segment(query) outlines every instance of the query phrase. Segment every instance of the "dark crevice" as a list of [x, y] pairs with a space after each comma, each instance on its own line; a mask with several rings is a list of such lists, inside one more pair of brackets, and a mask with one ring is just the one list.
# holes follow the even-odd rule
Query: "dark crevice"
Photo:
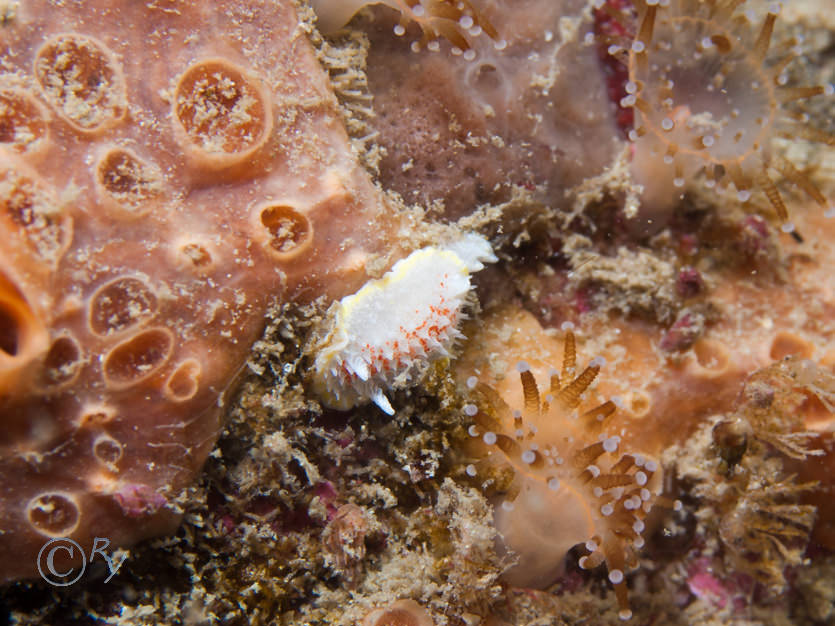
[[15, 315], [10, 311], [6, 309], [2, 303], [0, 303], [0, 351], [10, 356], [16, 356], [19, 349], [19, 326]]

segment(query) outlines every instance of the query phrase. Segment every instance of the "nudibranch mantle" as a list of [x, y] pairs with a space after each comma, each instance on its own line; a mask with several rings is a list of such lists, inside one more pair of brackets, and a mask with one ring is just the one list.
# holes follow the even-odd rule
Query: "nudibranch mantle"
[[329, 316], [330, 331], [319, 346], [314, 366], [313, 388], [328, 407], [345, 410], [369, 398], [390, 416], [395, 411], [383, 391], [397, 380], [408, 379], [421, 363], [449, 355], [449, 349], [455, 340], [464, 336], [456, 329], [462, 317], [461, 311], [471, 287], [470, 273], [483, 269], [483, 263], [497, 261], [489, 243], [479, 235], [467, 234], [448, 246], [422, 248], [399, 261], [382, 278], [370, 281], [354, 294], [347, 296], [333, 306]]

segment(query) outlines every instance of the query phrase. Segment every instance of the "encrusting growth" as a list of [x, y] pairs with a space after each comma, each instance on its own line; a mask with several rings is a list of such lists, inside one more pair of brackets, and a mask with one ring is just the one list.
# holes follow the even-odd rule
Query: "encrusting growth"
[[562, 371], [551, 370], [548, 391], [542, 395], [529, 365], [523, 361], [517, 365], [524, 397], [524, 409], [514, 411], [494, 389], [471, 378], [468, 383], [480, 397], [478, 405], [466, 404], [463, 411], [476, 422], [468, 429], [474, 455], [482, 458], [466, 470], [471, 477], [510, 471], [510, 482], [500, 480], [494, 517], [505, 547], [520, 556], [517, 564], [504, 574], [505, 581], [515, 585], [540, 587], [551, 583], [560, 571], [566, 551], [583, 541], [588, 554], [580, 559], [581, 568], [592, 569], [605, 561], [618, 598], [621, 619], [631, 618], [624, 573], [637, 566], [636, 551], [643, 546], [644, 518], [659, 501], [661, 477], [658, 463], [639, 454], [621, 450], [621, 437], [611, 431], [609, 418], [617, 411], [612, 400], [591, 408], [583, 408], [584, 395], [600, 371], [604, 359], [596, 358], [582, 371], [577, 374], [574, 332], [566, 331]]
[[[739, 201], [748, 202], [754, 189], [762, 189], [788, 233], [793, 230], [786, 205], [771, 175], [772, 170], [802, 189], [825, 210], [829, 205], [821, 190], [787, 159], [772, 152], [771, 141], [774, 137], [792, 137], [835, 145], [835, 138], [807, 125], [808, 116], [785, 105], [818, 95], [833, 96], [833, 86], [788, 87], [785, 70], [797, 55], [791, 51], [772, 64], [766, 61], [780, 5], [772, 4], [758, 32], [747, 15], [738, 13], [741, 0], [636, 0], [640, 18], [637, 34], [628, 49], [629, 80], [625, 86], [626, 95], [620, 100], [621, 107], [635, 107], [635, 128], [628, 133], [636, 148], [632, 169], [637, 181], [645, 186], [644, 203], [649, 214], [667, 209], [682, 192], [686, 182], [703, 170], [707, 187], [733, 182]], [[615, 44], [610, 50], [616, 54], [624, 54], [623, 48]]]
[[790, 569], [803, 565], [817, 514], [815, 506], [808, 503], [809, 496], [822, 490], [815, 480], [818, 469], [826, 467], [821, 458], [824, 454], [814, 433], [806, 430], [805, 419], [819, 410], [831, 416], [828, 406], [833, 375], [810, 360], [789, 356], [754, 372], [745, 383], [733, 412], [711, 418], [685, 443], [671, 447], [664, 454], [665, 466], [669, 464], [696, 503], [694, 507], [706, 545], [717, 545], [725, 567], [720, 567], [717, 558], [714, 575], [727, 579], [743, 573], [765, 587], [772, 597], [787, 592], [791, 586]]

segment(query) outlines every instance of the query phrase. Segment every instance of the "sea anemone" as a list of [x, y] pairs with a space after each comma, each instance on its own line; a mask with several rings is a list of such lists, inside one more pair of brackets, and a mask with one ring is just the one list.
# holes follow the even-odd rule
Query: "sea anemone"
[[621, 106], [635, 108], [635, 128], [628, 133], [635, 146], [633, 173], [638, 182], [644, 185], [643, 209], [648, 219], [670, 207], [683, 191], [686, 181], [702, 171], [708, 187], [733, 183], [739, 202], [748, 202], [755, 187], [764, 191], [787, 233], [792, 231], [787, 208], [770, 172], [774, 171], [804, 190], [821, 207], [827, 208], [827, 200], [817, 187], [788, 160], [772, 151], [772, 137], [798, 138], [835, 145], [835, 138], [807, 125], [808, 115], [785, 105], [814, 96], [834, 94], [832, 85], [801, 87], [787, 85], [786, 68], [797, 55], [793, 40], [781, 60], [771, 63], [766, 60], [780, 5], [772, 4], [758, 31], [752, 24], [750, 14], [736, 11], [745, 0], [635, 0], [640, 17], [638, 31], [627, 51], [615, 44], [610, 50], [616, 54], [628, 54], [629, 76]]
[[470, 50], [468, 38], [484, 33], [494, 40], [498, 40], [498, 35], [492, 24], [481, 15], [468, 0], [380, 0], [376, 1], [360, 0], [311, 0], [311, 4], [318, 17], [318, 27], [325, 33], [336, 31], [347, 23], [355, 13], [367, 5], [384, 4], [400, 12], [400, 19], [394, 30], [395, 34], [399, 36], [404, 35], [410, 23], [415, 23], [420, 27], [422, 34], [421, 41], [414, 43], [415, 47], [429, 46], [434, 47], [439, 38], [444, 38], [460, 53]]
[[552, 369], [547, 393], [541, 394], [529, 363], [517, 363], [524, 399], [523, 410], [513, 410], [494, 389], [471, 378], [467, 383], [479, 397], [476, 404], [465, 405], [464, 412], [476, 421], [469, 429], [472, 453], [480, 459], [466, 468], [468, 476], [493, 477], [497, 486], [494, 517], [504, 548], [518, 554], [518, 562], [504, 574], [504, 579], [513, 585], [539, 587], [550, 584], [559, 575], [566, 551], [583, 541], [588, 552], [578, 563], [584, 570], [596, 567], [605, 561], [617, 595], [622, 619], [631, 618], [624, 572], [637, 566], [636, 550], [643, 546], [644, 519], [659, 499], [661, 478], [657, 462], [641, 455], [621, 450], [621, 437], [611, 431], [610, 419], [617, 409], [612, 400], [591, 408], [584, 408], [584, 393], [599, 374], [604, 359], [597, 357], [577, 375], [574, 333], [567, 327], [561, 373]]

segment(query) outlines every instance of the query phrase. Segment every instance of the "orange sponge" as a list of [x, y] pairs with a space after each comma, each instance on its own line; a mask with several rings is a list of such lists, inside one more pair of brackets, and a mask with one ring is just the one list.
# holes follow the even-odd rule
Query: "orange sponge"
[[69, 536], [89, 552], [95, 535], [121, 546], [170, 529], [178, 522], [177, 492], [198, 472], [219, 431], [219, 404], [262, 328], [263, 311], [275, 297], [307, 302], [320, 296], [340, 297], [366, 283], [365, 260], [392, 247], [390, 233], [395, 218], [353, 157], [329, 83], [302, 31], [292, 3], [257, 0], [250, 2], [109, 2], [59, 3], [35, 0], [19, 4], [4, 24], [0, 81], [0, 420], [3, 424], [0, 454], [0, 581], [35, 575], [37, 551], [50, 536]]

